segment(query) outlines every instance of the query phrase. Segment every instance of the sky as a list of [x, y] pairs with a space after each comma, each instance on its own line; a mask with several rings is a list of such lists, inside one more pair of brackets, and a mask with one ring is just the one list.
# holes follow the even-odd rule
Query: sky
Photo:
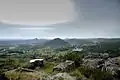
[[17, 39], [40, 38], [57, 38], [55, 37], [64, 38], [112, 38], [119, 37], [120, 39], [120, 0], [0, 0], [0, 39]]

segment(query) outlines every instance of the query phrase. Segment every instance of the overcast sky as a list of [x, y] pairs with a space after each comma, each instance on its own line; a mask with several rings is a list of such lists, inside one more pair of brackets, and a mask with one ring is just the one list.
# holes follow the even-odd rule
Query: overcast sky
[[41, 38], [53, 38], [57, 37], [64, 38], [88, 38], [109, 37], [120, 37], [120, 0], [0, 0], [0, 38], [3, 39], [12, 38], [10, 39], [21, 38], [36, 38], [34, 37]]

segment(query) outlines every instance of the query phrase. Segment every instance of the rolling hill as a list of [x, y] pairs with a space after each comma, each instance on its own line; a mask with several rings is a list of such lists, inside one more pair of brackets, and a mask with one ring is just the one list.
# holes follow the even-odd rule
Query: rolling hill
[[45, 46], [53, 48], [59, 48], [67, 46], [69, 46], [71, 45], [67, 42], [59, 38], [55, 38], [55, 39], [49, 41], [44, 44], [44, 46]]

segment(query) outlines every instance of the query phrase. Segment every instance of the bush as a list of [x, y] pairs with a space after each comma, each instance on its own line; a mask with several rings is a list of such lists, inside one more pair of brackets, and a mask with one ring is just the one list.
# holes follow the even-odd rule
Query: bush
[[69, 52], [71, 53], [66, 53], [68, 54], [64, 55], [64, 59], [66, 60], [70, 60], [75, 61], [75, 65], [76, 67], [80, 66], [80, 65], [82, 62], [82, 58], [80, 54], [79, 53]]

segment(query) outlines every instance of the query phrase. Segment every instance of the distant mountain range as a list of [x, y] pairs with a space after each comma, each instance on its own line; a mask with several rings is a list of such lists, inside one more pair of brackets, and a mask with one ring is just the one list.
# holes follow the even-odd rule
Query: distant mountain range
[[91, 39], [93, 38], [89, 39], [64, 39], [56, 38], [52, 40], [44, 39], [39, 39], [35, 38], [35, 39], [19, 40], [0, 40], [0, 45], [19, 45], [26, 44], [24, 45], [36, 44], [34, 45], [38, 44], [36, 45], [41, 45], [46, 47], [57, 48], [68, 46], [74, 46], [72, 45], [80, 46], [86, 44], [97, 44], [101, 43], [102, 44], [107, 43], [116, 44], [114, 43], [119, 44], [120, 44], [120, 38], [110, 38], [112, 39], [104, 38], [95, 38]]
[[44, 39], [28, 39], [26, 40], [0, 40], [0, 45], [10, 45], [19, 44], [17, 45], [22, 44], [38, 44], [42, 45], [46, 42], [50, 40]]

